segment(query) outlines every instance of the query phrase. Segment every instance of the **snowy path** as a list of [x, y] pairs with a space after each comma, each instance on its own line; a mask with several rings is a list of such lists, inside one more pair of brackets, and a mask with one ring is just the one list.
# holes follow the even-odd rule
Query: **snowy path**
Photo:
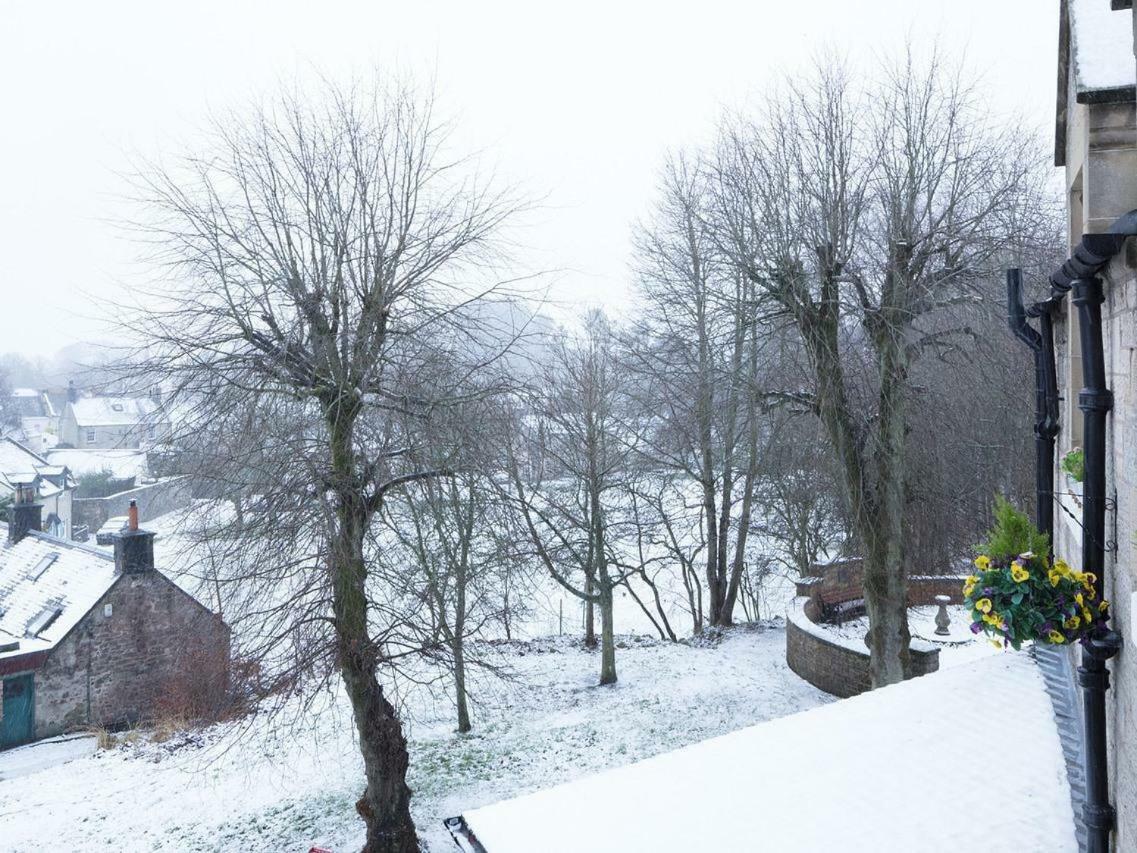
[[[482, 679], [472, 735], [456, 736], [448, 702], [418, 690], [405, 696], [415, 721], [409, 727], [415, 816], [432, 852], [453, 850], [441, 819], [477, 806], [537, 790], [832, 701], [786, 668], [782, 627], [762, 631], [739, 629], [711, 648], [628, 639], [618, 653], [620, 682], [612, 688], [596, 688], [598, 657], [565, 641], [549, 640], [501, 647], [502, 659], [518, 677], [510, 682]], [[243, 737], [217, 730], [180, 749], [144, 741], [0, 783], [0, 849], [6, 851], [196, 850], [285, 851], [319, 844], [338, 852], [360, 848], [362, 837], [353, 806], [360, 787], [360, 770], [343, 704], [331, 700], [287, 731], [256, 721]]]

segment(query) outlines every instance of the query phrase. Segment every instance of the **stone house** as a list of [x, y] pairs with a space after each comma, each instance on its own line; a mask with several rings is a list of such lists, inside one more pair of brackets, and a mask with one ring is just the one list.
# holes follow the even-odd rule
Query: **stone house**
[[170, 419], [156, 396], [132, 397], [80, 397], [69, 401], [61, 417], [60, 428], [60, 442], [74, 448], [101, 449], [142, 448], [154, 446], [167, 439], [171, 430]]
[[28, 485], [34, 489], [37, 500], [43, 507], [42, 528], [53, 535], [65, 539], [70, 539], [73, 534], [73, 503], [77, 486], [77, 481], [68, 466], [46, 459], [9, 437], [0, 439], [0, 499], [14, 497], [18, 485]]
[[47, 392], [30, 388], [15, 388], [11, 396], [11, 407], [19, 417], [20, 431], [23, 440], [31, 447], [37, 450], [45, 449], [54, 442], [57, 436], [59, 424], [59, 416]]
[[114, 554], [47, 535], [38, 529], [42, 508], [28, 491], [15, 502], [0, 550], [0, 678], [3, 700], [0, 704], [0, 749], [90, 725], [111, 727], [168, 714], [195, 715], [219, 710], [227, 694], [230, 632], [223, 620], [154, 567], [153, 534], [137, 528], [137, 507], [133, 508], [131, 526], [116, 539]]
[[[1061, 459], [1073, 449], [1085, 446], [1080, 393], [1087, 383], [1082, 347], [1086, 334], [1079, 319], [1077, 282], [1068, 298], [1062, 298], [1061, 284], [1095, 269], [1103, 283], [1102, 328], [1106, 384], [1113, 397], [1105, 428], [1105, 533], [1103, 569], [1106, 596], [1112, 604], [1113, 626], [1125, 641], [1121, 652], [1108, 663], [1112, 674], [1106, 698], [1110, 797], [1116, 810], [1115, 850], [1137, 850], [1137, 632], [1137, 239], [1124, 237], [1137, 233], [1137, 126], [1135, 102], [1137, 16], [1131, 0], [1061, 0], [1055, 165], [1064, 168], [1071, 260], [1050, 279], [1057, 284], [1044, 312], [1053, 324], [1058, 409], [1053, 498], [1054, 545], [1056, 554], [1079, 561], [1082, 554], [1082, 487], [1061, 471]], [[1108, 233], [1118, 235], [1101, 256], [1088, 251], [1083, 237]]]

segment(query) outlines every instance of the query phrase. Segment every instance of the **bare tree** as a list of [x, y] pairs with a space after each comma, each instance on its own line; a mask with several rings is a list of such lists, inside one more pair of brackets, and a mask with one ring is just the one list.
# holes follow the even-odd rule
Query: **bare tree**
[[965, 330], [932, 323], [938, 312], [973, 301], [979, 288], [994, 281], [991, 263], [1013, 239], [1019, 213], [1041, 194], [1041, 164], [1029, 135], [991, 126], [971, 89], [935, 58], [921, 67], [910, 58], [887, 67], [861, 91], [856, 89], [840, 62], [825, 61], [812, 75], [787, 84], [773, 96], [757, 118], [727, 123], [716, 156], [716, 236], [735, 266], [755, 286], [770, 315], [785, 318], [800, 334], [813, 377], [811, 390], [789, 389], [816, 410], [839, 461], [850, 518], [863, 555], [873, 684], [878, 686], [901, 680], [907, 667], [909, 637], [906, 616], [905, 533], [908, 434], [911, 410], [911, 365], [922, 355], [949, 344]]
[[613, 333], [603, 313], [590, 312], [580, 336], [562, 341], [538, 388], [532, 389], [528, 416], [521, 416], [513, 431], [517, 438], [533, 444], [531, 433], [540, 432], [546, 460], [542, 479], [527, 478], [523, 472], [520, 447], [510, 453], [509, 469], [513, 500], [536, 558], [560, 586], [586, 604], [596, 605], [601, 615], [601, 656], [600, 685], [616, 683], [613, 594], [632, 566], [619, 545], [626, 525], [626, 472], [630, 451], [619, 410], [622, 380]]
[[[629, 369], [638, 379], [640, 406], [655, 416], [644, 423], [642, 451], [656, 469], [680, 473], [698, 486], [701, 499], [698, 510], [703, 533], [700, 542], [689, 541], [681, 564], [690, 562], [693, 548], [703, 553], [710, 625], [730, 626], [744, 566], [759, 462], [760, 406], [758, 370], [760, 348], [754, 284], [733, 266], [716, 245], [707, 225], [712, 204], [710, 172], [699, 162], [681, 156], [668, 161], [662, 174], [660, 195], [653, 218], [636, 233], [637, 276], [643, 308], [640, 321], [630, 335]], [[657, 511], [679, 513], [663, 520], [671, 533], [685, 524], [681, 517], [690, 513], [684, 502], [656, 503]]]
[[437, 362], [463, 356], [455, 343], [475, 336], [479, 319], [466, 308], [487, 292], [495, 235], [516, 205], [483, 186], [463, 163], [446, 157], [446, 128], [436, 120], [431, 100], [407, 86], [374, 84], [285, 95], [249, 115], [214, 125], [212, 150], [169, 169], [151, 169], [140, 181], [149, 212], [144, 226], [173, 275], [136, 321], [148, 344], [138, 370], [173, 389], [184, 437], [240, 426], [233, 411], [253, 406], [266, 428], [227, 446], [238, 483], [215, 471], [216, 493], [255, 496], [256, 514], [238, 524], [219, 514], [212, 539], [229, 554], [218, 580], [233, 589], [230, 617], [245, 623], [247, 648], [278, 684], [295, 690], [338, 673], [350, 702], [364, 766], [365, 787], [356, 807], [366, 824], [365, 850], [403, 853], [418, 849], [406, 780], [408, 757], [400, 717], [377, 675], [409, 652], [399, 645], [399, 613], [386, 605], [390, 591], [376, 586], [367, 544], [373, 523], [392, 491], [448, 473], [450, 460], [435, 458], [419, 439], [419, 427], [470, 392], [463, 381], [492, 359], [479, 349], [452, 373], [455, 382], [423, 391], [418, 379]]

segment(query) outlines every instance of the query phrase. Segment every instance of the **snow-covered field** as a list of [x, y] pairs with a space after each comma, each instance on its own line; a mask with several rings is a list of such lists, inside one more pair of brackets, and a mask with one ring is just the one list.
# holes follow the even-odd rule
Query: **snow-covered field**
[[[453, 849], [441, 819], [511, 796], [526, 793], [832, 701], [789, 671], [785, 662], [784, 627], [778, 622], [731, 630], [719, 642], [698, 645], [624, 636], [618, 650], [619, 684], [597, 688], [598, 657], [567, 637], [494, 645], [493, 650], [513, 674], [508, 680], [482, 674], [475, 691], [474, 733], [457, 736], [448, 700], [430, 690], [410, 687], [401, 695], [408, 713], [414, 815], [431, 851]], [[219, 727], [158, 743], [146, 738], [12, 779], [3, 778], [5, 761], [35, 762], [28, 748], [0, 756], [0, 824], [4, 851], [178, 850], [303, 851], [315, 843], [336, 851], [359, 849], [363, 834], [353, 806], [361, 788], [361, 773], [346, 705], [339, 697], [330, 697], [288, 723], [255, 719], [242, 731]]]

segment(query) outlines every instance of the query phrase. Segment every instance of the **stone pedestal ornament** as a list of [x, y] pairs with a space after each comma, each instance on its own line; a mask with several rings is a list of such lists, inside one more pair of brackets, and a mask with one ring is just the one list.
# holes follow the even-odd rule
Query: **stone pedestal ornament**
[[950, 618], [947, 611], [947, 605], [951, 603], [950, 596], [941, 594], [934, 597], [935, 602], [938, 606], [938, 611], [935, 617], [935, 635], [946, 636], [950, 635]]

